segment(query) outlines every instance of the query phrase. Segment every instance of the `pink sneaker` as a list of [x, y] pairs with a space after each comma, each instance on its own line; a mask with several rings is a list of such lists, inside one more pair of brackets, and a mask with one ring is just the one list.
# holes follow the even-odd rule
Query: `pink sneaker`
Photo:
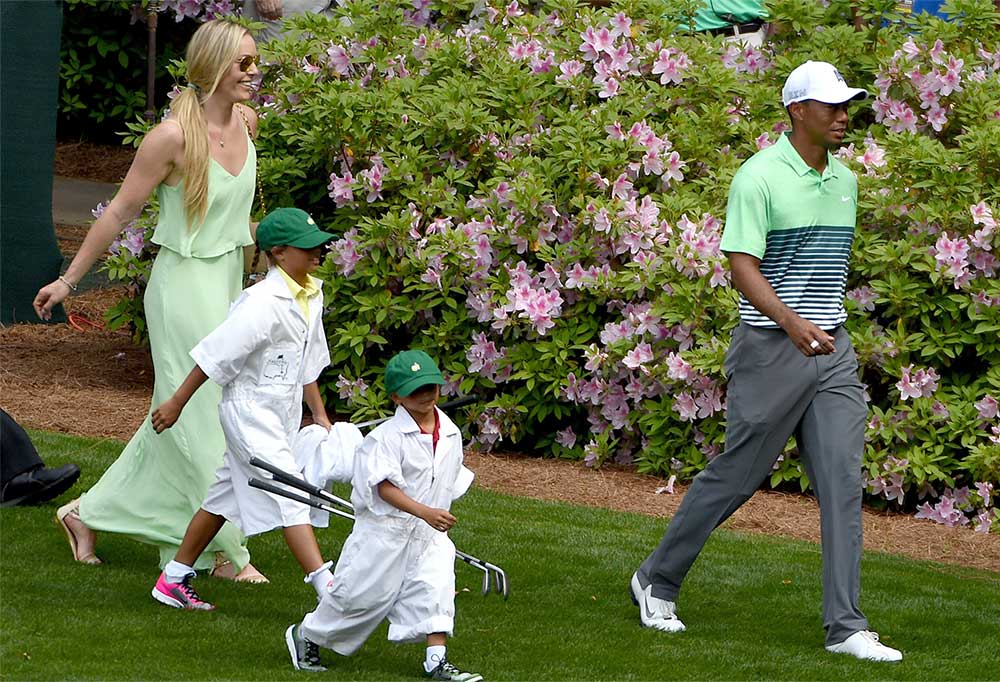
[[186, 576], [180, 583], [172, 583], [167, 581], [165, 574], [161, 572], [158, 580], [151, 594], [153, 598], [162, 603], [171, 607], [189, 610], [204, 610], [208, 611], [216, 609], [213, 605], [200, 599], [193, 587], [189, 585], [190, 576]]

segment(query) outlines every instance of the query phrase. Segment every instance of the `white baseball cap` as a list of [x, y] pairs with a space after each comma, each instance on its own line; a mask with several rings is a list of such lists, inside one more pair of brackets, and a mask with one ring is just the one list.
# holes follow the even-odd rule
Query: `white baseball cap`
[[851, 100], [864, 100], [870, 95], [866, 90], [848, 87], [844, 78], [834, 66], [826, 62], [807, 61], [791, 71], [782, 89], [783, 105], [787, 107], [792, 103], [808, 100], [814, 100], [829, 104], [838, 104]]

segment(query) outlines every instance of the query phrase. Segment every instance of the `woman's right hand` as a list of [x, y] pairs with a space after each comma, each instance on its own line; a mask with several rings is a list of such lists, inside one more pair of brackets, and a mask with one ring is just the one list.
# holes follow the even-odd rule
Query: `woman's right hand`
[[69, 286], [62, 281], [57, 279], [39, 290], [33, 302], [33, 306], [36, 313], [40, 319], [47, 321], [51, 319], [53, 308], [67, 298], [70, 292]]

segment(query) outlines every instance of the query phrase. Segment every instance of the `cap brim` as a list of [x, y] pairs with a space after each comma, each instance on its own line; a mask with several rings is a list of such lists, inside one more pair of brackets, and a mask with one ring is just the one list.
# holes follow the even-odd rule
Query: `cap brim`
[[444, 385], [445, 382], [441, 374], [433, 375], [415, 376], [402, 383], [396, 390], [390, 392], [402, 397], [407, 397], [419, 388], [423, 386], [433, 384], [440, 385]]
[[311, 249], [322, 245], [336, 238], [335, 235], [319, 230], [317, 230], [288, 242], [287, 245], [302, 249]]
[[860, 101], [868, 98], [869, 94], [866, 90], [858, 88], [850, 88], [846, 87], [823, 95], [815, 95], [805, 99], [813, 99], [820, 102], [828, 104], [839, 104], [850, 101]]

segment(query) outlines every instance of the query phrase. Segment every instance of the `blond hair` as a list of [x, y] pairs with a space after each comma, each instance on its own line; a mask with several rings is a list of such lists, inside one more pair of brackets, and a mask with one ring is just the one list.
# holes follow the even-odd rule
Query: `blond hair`
[[250, 34], [245, 28], [230, 20], [218, 19], [203, 23], [193, 35], [186, 49], [186, 76], [188, 83], [174, 99], [171, 105], [172, 114], [183, 130], [185, 140], [184, 163], [184, 207], [189, 227], [193, 229], [203, 221], [207, 212], [208, 186], [208, 172], [210, 160], [207, 126], [202, 103], [211, 96], [238, 56], [242, 37]]

